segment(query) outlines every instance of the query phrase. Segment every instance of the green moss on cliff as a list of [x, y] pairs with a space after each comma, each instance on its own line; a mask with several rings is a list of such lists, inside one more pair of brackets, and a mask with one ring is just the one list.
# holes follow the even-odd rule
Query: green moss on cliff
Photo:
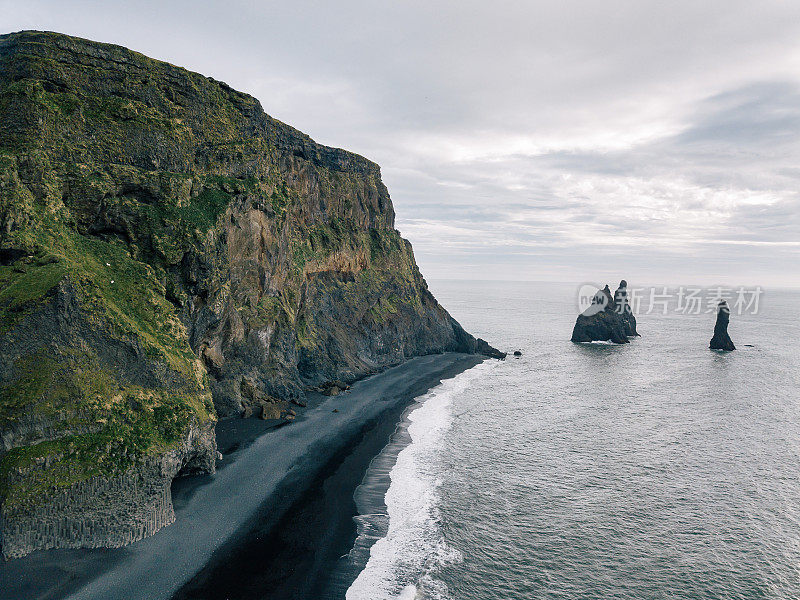
[[5, 326], [11, 325], [21, 313], [39, 301], [65, 276], [67, 269], [63, 263], [56, 262], [50, 264], [36, 265], [0, 266], [0, 322]]
[[[188, 385], [185, 389], [161, 390], [121, 383], [120, 373], [115, 373], [95, 352], [79, 349], [60, 349], [53, 353], [43, 350], [19, 360], [15, 366], [18, 375], [15, 382], [0, 389], [0, 425], [7, 429], [25, 413], [52, 422], [47, 441], [14, 448], [0, 458], [0, 500], [10, 507], [23, 505], [53, 487], [62, 487], [98, 475], [109, 476], [127, 469], [144, 456], [173, 447], [180, 442], [188, 422], [206, 422], [214, 412], [209, 394]], [[46, 458], [46, 468], [35, 469], [30, 476], [15, 478], [14, 473], [42, 463]]]
[[159, 197], [152, 203], [146, 203], [133, 199], [123, 198], [118, 200], [120, 212], [130, 216], [130, 221], [135, 224], [137, 248], [146, 254], [147, 247], [150, 243], [165, 264], [177, 264], [186, 252], [197, 247], [201, 242], [202, 235], [213, 227], [230, 202], [231, 195], [219, 189], [206, 188], [187, 203], [180, 204], [168, 198]]
[[281, 317], [286, 315], [282, 299], [274, 296], [264, 295], [257, 303], [254, 307], [246, 306], [240, 308], [239, 313], [245, 324], [252, 330], [259, 329], [273, 324], [281, 320]]
[[24, 248], [34, 256], [34, 261], [22, 260], [12, 266], [0, 268], [0, 324], [7, 329], [38, 305], [59, 282], [67, 281], [77, 289], [88, 319], [117, 337], [137, 340], [149, 356], [161, 358], [173, 369], [202, 385], [202, 376], [196, 364], [196, 357], [187, 344], [185, 329], [175, 313], [174, 308], [164, 297], [165, 289], [150, 266], [132, 259], [124, 246], [81, 235], [64, 227], [53, 226], [39, 230], [36, 241]]
[[[23, 506], [53, 487], [65, 486], [98, 475], [109, 475], [126, 470], [144, 456], [177, 445], [190, 422], [204, 423], [215, 417], [204, 370], [189, 346], [185, 330], [152, 267], [132, 258], [126, 246], [78, 234], [64, 223], [54, 222], [24, 231], [25, 235], [15, 237], [16, 246], [25, 250], [25, 255], [13, 264], [0, 267], [0, 334], [10, 331], [27, 316], [33, 315], [53, 300], [58, 285], [67, 287], [65, 293], [77, 303], [78, 313], [69, 317], [82, 322], [70, 324], [79, 329], [89, 327], [100, 338], [117, 341], [133, 349], [141, 347], [143, 364], [149, 362], [157, 372], [164, 369], [167, 379], [147, 387], [131, 384], [127, 374], [117, 371], [91, 349], [69, 346], [69, 339], [53, 339], [54, 347], [17, 359], [14, 379], [0, 390], [0, 426], [10, 429], [26, 414], [50, 421], [47, 441], [12, 449], [0, 458], [0, 500], [8, 507]], [[213, 197], [196, 209], [202, 214], [218, 212], [223, 201]], [[20, 469], [26, 470], [26, 476], [14, 477]], [[40, 465], [28, 473], [28, 466]]]

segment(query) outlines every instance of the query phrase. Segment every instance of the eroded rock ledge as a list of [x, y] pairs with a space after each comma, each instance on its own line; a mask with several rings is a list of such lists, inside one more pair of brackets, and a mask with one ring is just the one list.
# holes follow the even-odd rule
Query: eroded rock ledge
[[[108, 477], [94, 477], [54, 491], [44, 499], [31, 504], [4, 508], [0, 522], [2, 527], [3, 554], [7, 558], [16, 558], [40, 549], [71, 548], [122, 547], [152, 534], [175, 521], [171, 495], [171, 482], [180, 473], [214, 473], [217, 450], [212, 424], [206, 424], [203, 428], [190, 427], [188, 434], [179, 447], [162, 454], [146, 457], [124, 472]], [[49, 468], [49, 457], [30, 467], [16, 469], [9, 477], [9, 484], [27, 481], [37, 476], [37, 471]]]

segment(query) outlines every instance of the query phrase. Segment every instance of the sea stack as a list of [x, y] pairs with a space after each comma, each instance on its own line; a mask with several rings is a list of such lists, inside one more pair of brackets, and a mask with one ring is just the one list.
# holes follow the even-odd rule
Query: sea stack
[[730, 310], [726, 300], [721, 300], [718, 305], [717, 312], [717, 317], [713, 336], [710, 342], [710, 349], [726, 351], [732, 351], [736, 349], [727, 331], [730, 317]]
[[610, 288], [607, 284], [603, 289], [598, 291], [593, 297], [591, 305], [578, 316], [573, 331], [571, 341], [577, 343], [597, 341], [608, 341], [618, 344], [629, 343], [628, 336], [628, 327], [620, 311], [611, 294]]
[[623, 279], [620, 282], [619, 286], [614, 295], [614, 302], [616, 311], [621, 315], [625, 326], [625, 332], [627, 336], [640, 336], [636, 330], [636, 320], [629, 302], [627, 288], [627, 281]]

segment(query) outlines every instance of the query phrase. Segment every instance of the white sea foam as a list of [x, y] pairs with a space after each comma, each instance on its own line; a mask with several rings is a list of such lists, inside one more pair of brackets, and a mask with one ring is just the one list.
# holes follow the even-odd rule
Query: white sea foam
[[421, 404], [408, 415], [411, 442], [398, 454], [396, 463], [390, 471], [391, 482], [385, 497], [389, 520], [388, 533], [371, 547], [367, 564], [345, 595], [348, 600], [408, 600], [424, 598], [448, 599], [446, 586], [434, 576], [441, 565], [461, 561], [460, 553], [446, 545], [440, 529], [438, 515], [438, 489], [441, 484], [436, 457], [445, 435], [451, 424], [453, 400], [465, 391], [472, 381], [493, 365], [493, 361], [489, 361], [445, 381], [419, 400]]

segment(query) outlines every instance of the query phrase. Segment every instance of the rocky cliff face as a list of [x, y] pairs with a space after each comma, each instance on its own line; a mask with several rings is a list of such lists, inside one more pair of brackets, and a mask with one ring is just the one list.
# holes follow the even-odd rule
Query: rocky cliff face
[[[416, 266], [411, 248], [394, 228], [394, 210], [376, 164], [351, 153], [323, 146], [264, 113], [258, 101], [219, 82], [119, 47], [48, 33], [26, 32], [0, 36], [0, 435], [0, 493], [4, 555], [17, 556], [37, 548], [118, 545], [146, 536], [172, 520], [169, 482], [179, 471], [214, 471], [214, 419], [253, 412], [277, 418], [290, 414], [289, 403], [303, 404], [306, 389], [333, 380], [349, 381], [417, 355], [447, 351], [495, 353], [491, 346], [467, 334], [435, 300]], [[50, 520], [34, 519], [44, 510]]]

